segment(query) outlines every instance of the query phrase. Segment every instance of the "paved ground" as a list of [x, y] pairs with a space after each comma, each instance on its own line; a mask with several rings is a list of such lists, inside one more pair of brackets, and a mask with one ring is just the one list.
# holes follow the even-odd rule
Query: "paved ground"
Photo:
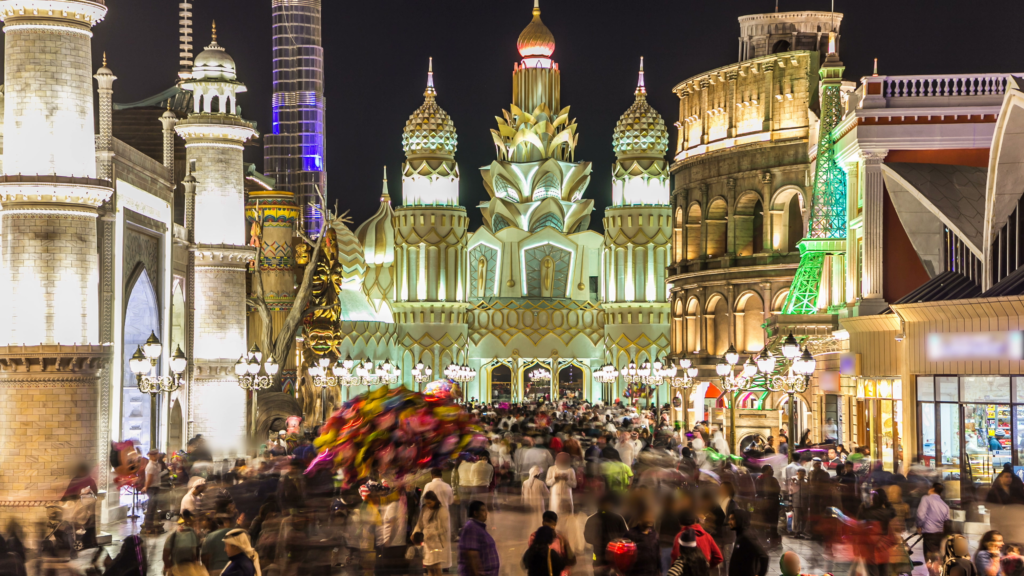
[[[491, 531], [499, 545], [502, 566], [501, 576], [523, 574], [518, 562], [525, 548], [530, 528], [525, 514], [506, 510], [493, 512], [490, 522]], [[838, 576], [846, 576], [849, 572], [849, 565], [833, 562], [820, 543], [785, 537], [781, 547], [769, 552], [771, 559], [768, 576], [780, 576], [778, 559], [784, 551], [794, 551], [803, 558], [803, 572], [807, 574], [822, 574], [829, 571]], [[145, 537], [150, 576], [160, 576], [163, 572], [161, 553], [166, 535]], [[116, 554], [124, 537], [138, 531], [138, 527], [127, 521], [104, 526], [103, 530], [113, 535], [113, 543], [107, 548], [112, 555]], [[589, 552], [578, 555], [580, 562], [573, 571], [573, 576], [586, 576], [592, 574]], [[928, 576], [924, 566], [915, 568], [914, 576]], [[918, 543], [913, 559], [921, 560], [920, 547]], [[577, 521], [581, 527], [587, 517], [578, 513]], [[173, 529], [173, 523], [167, 522], [166, 529]], [[972, 554], [976, 543], [972, 541]]]

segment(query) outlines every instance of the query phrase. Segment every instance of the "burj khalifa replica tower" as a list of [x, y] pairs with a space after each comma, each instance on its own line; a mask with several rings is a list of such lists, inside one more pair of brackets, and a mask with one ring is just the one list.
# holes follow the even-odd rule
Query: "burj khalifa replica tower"
[[294, 193], [296, 202], [301, 206], [302, 230], [308, 234], [317, 234], [321, 226], [321, 207], [316, 191], [316, 185], [326, 194], [326, 161], [324, 79], [323, 50], [321, 40], [321, 0], [272, 0], [273, 24], [273, 120], [272, 133], [265, 136], [265, 173], [277, 180], [277, 189]]

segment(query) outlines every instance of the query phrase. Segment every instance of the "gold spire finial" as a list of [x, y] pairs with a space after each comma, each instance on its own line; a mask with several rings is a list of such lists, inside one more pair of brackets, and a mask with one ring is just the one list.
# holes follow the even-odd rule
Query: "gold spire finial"
[[381, 198], [381, 202], [390, 202], [390, 197], [387, 184], [387, 169], [385, 164], [384, 168], [383, 189]]
[[644, 58], [645, 57], [641, 56], [638, 83], [635, 93], [638, 97], [641, 96], [646, 95], [646, 91], [644, 73]]
[[105, 50], [103, 53], [102, 64], [102, 66], [105, 67], [107, 66], [107, 56]]
[[436, 96], [436, 91], [434, 85], [433, 76], [432, 57], [430, 57], [428, 67], [428, 74], [427, 87], [424, 96], [430, 98]]
[[217, 34], [216, 23], [214, 19], [212, 22], [212, 40], [215, 44], [217, 40]]

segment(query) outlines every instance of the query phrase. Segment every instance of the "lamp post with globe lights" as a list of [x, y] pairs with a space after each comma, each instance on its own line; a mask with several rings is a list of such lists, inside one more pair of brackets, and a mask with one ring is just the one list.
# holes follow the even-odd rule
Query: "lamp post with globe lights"
[[177, 391], [182, 385], [182, 375], [187, 367], [187, 360], [179, 345], [170, 359], [170, 366], [171, 376], [159, 376], [155, 374], [157, 364], [163, 351], [162, 344], [156, 336], [154, 331], [144, 344], [138, 347], [136, 351], [129, 359], [129, 368], [135, 375], [139, 391], [150, 395], [150, 448], [157, 446], [157, 415], [158, 407], [157, 396], [162, 393], [169, 393]]
[[692, 365], [692, 360], [684, 357], [678, 360], [678, 367], [670, 366], [666, 371], [666, 381], [669, 385], [671, 401], [673, 403], [677, 392], [681, 392], [681, 404], [679, 408], [680, 413], [675, 419], [676, 424], [681, 423], [682, 430], [688, 430], [689, 390], [694, 386], [699, 369]]
[[[257, 432], [258, 402], [258, 392], [272, 387], [280, 366], [270, 354], [263, 363], [263, 355], [258, 346], [254, 344], [247, 353], [248, 358], [244, 355], [240, 357], [234, 368], [238, 383], [241, 388], [252, 393], [250, 412], [250, 433], [254, 439]], [[266, 375], [260, 376], [262, 370]]]
[[617, 379], [620, 373], [610, 364], [606, 364], [594, 372], [593, 376], [595, 380], [602, 384], [602, 400], [606, 402], [615, 395], [611, 391], [609, 385], [614, 383]]
[[411, 370], [411, 374], [415, 382], [419, 384], [430, 381], [433, 371], [430, 367], [425, 365], [421, 362], [418, 362]]
[[740, 375], [735, 374], [734, 370], [739, 361], [739, 354], [731, 343], [729, 348], [716, 365], [716, 372], [721, 379], [723, 388], [730, 400], [730, 419], [729, 432], [731, 449], [736, 451], [736, 426], [735, 422], [736, 402], [739, 392], [750, 388], [753, 383], [753, 378], [757, 372], [757, 367], [749, 358], [742, 366]]
[[[792, 333], [786, 339], [782, 347], [783, 354], [789, 365], [786, 374], [773, 375], [776, 364], [774, 356], [768, 351], [762, 351], [757, 360], [757, 370], [764, 375], [769, 391], [786, 393], [788, 397], [789, 419], [789, 432], [791, 436], [796, 432], [796, 394], [802, 394], [808, 389], [810, 378], [816, 368], [816, 361], [806, 346], [801, 353], [799, 345]], [[790, 462], [794, 461], [795, 445], [793, 438], [789, 438], [788, 458]]]

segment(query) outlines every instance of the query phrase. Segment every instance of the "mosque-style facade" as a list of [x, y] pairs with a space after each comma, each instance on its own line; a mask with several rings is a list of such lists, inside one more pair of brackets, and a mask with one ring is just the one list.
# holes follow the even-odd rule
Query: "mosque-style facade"
[[[502, 111], [492, 132], [496, 155], [491, 164], [480, 169], [488, 199], [478, 205], [484, 225], [470, 232], [466, 208], [460, 205], [456, 127], [440, 105], [430, 66], [424, 104], [409, 117], [402, 139], [407, 159], [403, 166], [402, 203], [393, 209], [386, 181], [379, 212], [355, 229], [365, 266], [361, 289], [366, 302], [342, 305], [340, 357], [397, 362], [403, 371], [402, 383], [417, 388], [411, 370], [421, 362], [438, 378], [450, 364], [469, 365], [478, 375], [463, 385], [463, 398], [500, 402], [572, 397], [595, 400], [621, 397], [626, 386], [594, 382], [594, 370], [608, 363], [618, 366], [665, 357], [669, 350], [665, 270], [669, 260], [671, 230], [667, 154], [669, 136], [662, 117], [647, 103], [642, 67], [634, 103], [621, 118], [614, 131], [614, 202], [604, 214], [605, 235], [590, 229], [595, 201], [584, 196], [593, 174], [590, 163], [575, 158], [579, 127], [561, 98], [561, 70], [554, 59], [555, 39], [534, 7], [533, 17], [516, 44], [522, 60], [514, 67], [512, 104]], [[545, 381], [530, 376], [538, 367], [558, 376]], [[335, 394], [348, 397], [366, 389], [355, 385]]]

